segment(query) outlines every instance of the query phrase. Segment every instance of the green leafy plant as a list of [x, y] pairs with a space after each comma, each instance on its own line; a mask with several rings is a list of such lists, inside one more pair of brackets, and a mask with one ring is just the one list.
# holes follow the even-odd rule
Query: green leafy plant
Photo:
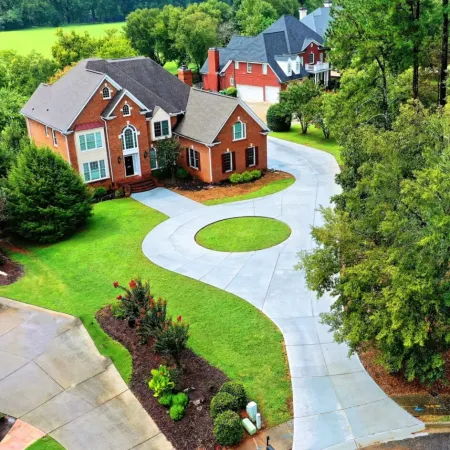
[[159, 331], [163, 329], [167, 322], [167, 302], [160, 298], [156, 300], [152, 297], [150, 297], [147, 308], [142, 310], [139, 320], [138, 332], [143, 342], [147, 342], [149, 338], [156, 337]]
[[129, 320], [134, 321], [148, 309], [153, 298], [150, 292], [150, 285], [148, 281], [143, 282], [139, 277], [130, 281], [129, 288], [122, 286], [117, 282], [112, 283], [114, 287], [123, 290], [126, 294], [117, 296], [117, 300], [119, 300], [125, 317]]
[[175, 384], [174, 390], [180, 390], [181, 382], [181, 378], [183, 374], [183, 369], [180, 367], [175, 366], [171, 366], [169, 369], [170, 375], [172, 380]]
[[98, 200], [99, 199], [103, 197], [107, 194], [107, 190], [105, 187], [99, 186], [101, 187], [97, 187], [94, 191], [94, 199]]
[[272, 131], [277, 132], [283, 132], [291, 130], [292, 114], [288, 110], [284, 103], [277, 103], [279, 104], [274, 104], [269, 107], [266, 118], [268, 126]]
[[231, 381], [223, 384], [219, 392], [224, 392], [229, 394], [235, 397], [237, 401], [238, 406], [242, 409], [246, 407], [247, 401], [247, 395], [244, 386], [240, 383]]
[[170, 408], [169, 412], [170, 418], [174, 421], [178, 421], [182, 419], [184, 415], [185, 411], [185, 407], [179, 404], [173, 404]]
[[166, 406], [168, 407], [172, 405], [174, 397], [175, 397], [172, 393], [168, 392], [166, 393], [161, 395], [158, 401], [160, 405]]
[[111, 312], [113, 316], [114, 317], [121, 320], [126, 319], [126, 314], [124, 310], [123, 305], [120, 303], [115, 303], [111, 305]]
[[227, 96], [236, 97], [237, 97], [238, 91], [236, 87], [228, 87], [225, 92]]
[[239, 415], [235, 412], [229, 410], [222, 413], [217, 416], [214, 422], [214, 430], [213, 428], [214, 435], [217, 441], [221, 445], [228, 446], [232, 446], [238, 444], [242, 440], [243, 436], [243, 429]]
[[176, 169], [175, 177], [178, 179], [184, 180], [187, 179], [190, 175], [187, 169], [180, 167]]
[[149, 388], [153, 391], [155, 397], [159, 397], [163, 395], [171, 392], [174, 387], [174, 383], [170, 377], [170, 373], [167, 367], [163, 365], [160, 365], [159, 369], [155, 369], [151, 370], [152, 378], [148, 384]]
[[172, 400], [172, 404], [176, 405], [180, 405], [184, 407], [186, 407], [189, 401], [189, 399], [188, 395], [183, 392], [179, 392], [174, 396]]
[[116, 199], [121, 198], [123, 198], [125, 194], [123, 188], [119, 188], [114, 191], [114, 195]]
[[212, 418], [216, 417], [220, 414], [228, 410], [237, 411], [239, 410], [239, 402], [237, 398], [230, 394], [226, 392], [220, 392], [215, 396], [214, 396], [211, 402], [210, 407], [210, 414]]
[[242, 182], [250, 182], [254, 179], [251, 173], [247, 171], [246, 171], [242, 173]]
[[234, 173], [229, 177], [229, 181], [234, 184], [242, 183], [243, 181], [243, 179], [242, 174]]
[[253, 179], [257, 179], [261, 178], [262, 174], [261, 170], [257, 169], [254, 170], [250, 172], [253, 178]]
[[167, 322], [162, 330], [159, 330], [157, 334], [154, 346], [154, 351], [159, 354], [171, 356], [178, 368], [180, 366], [180, 360], [182, 352], [185, 350], [189, 336], [189, 325], [182, 322], [181, 316], [178, 316], [176, 322], [172, 321]]

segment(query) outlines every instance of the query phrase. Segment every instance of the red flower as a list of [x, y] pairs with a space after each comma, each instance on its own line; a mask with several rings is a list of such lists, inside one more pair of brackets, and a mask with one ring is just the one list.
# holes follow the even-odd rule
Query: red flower
[[120, 295], [116, 297], [118, 301], [119, 300], [122, 300], [123, 297]]
[[130, 288], [132, 289], [136, 288], [136, 282], [133, 280], [131, 280], [129, 284]]
[[119, 286], [119, 282], [115, 281], [113, 284], [114, 288], [117, 288]]
[[177, 317], [177, 321], [180, 322], [181, 322], [182, 318], [182, 316], [180, 315]]

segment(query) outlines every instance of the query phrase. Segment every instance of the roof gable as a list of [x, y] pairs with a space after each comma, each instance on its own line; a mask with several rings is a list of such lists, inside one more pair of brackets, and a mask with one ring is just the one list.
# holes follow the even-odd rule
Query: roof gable
[[320, 7], [302, 19], [301, 22], [308, 27], [318, 34], [323, 38], [329, 26], [333, 19], [331, 15], [331, 7]]

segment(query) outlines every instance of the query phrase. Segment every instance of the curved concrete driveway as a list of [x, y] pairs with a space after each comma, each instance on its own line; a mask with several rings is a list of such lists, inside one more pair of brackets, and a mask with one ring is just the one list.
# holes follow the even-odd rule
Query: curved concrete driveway
[[[264, 198], [210, 207], [204, 206], [161, 188], [133, 196], [137, 200], [172, 217], [151, 231], [144, 241], [142, 248], [148, 258], [162, 267], [218, 287], [247, 300], [273, 320], [281, 330], [286, 341], [294, 398], [294, 449], [320, 450], [331, 448], [336, 450], [353, 449], [377, 442], [406, 437], [423, 429], [423, 424], [406, 412], [384, 394], [364, 369], [357, 356], [347, 357], [348, 347], [333, 342], [333, 335], [320, 323], [319, 314], [328, 310], [332, 301], [329, 296], [318, 301], [314, 294], [307, 289], [303, 272], [294, 271], [298, 251], [312, 248], [310, 226], [320, 224], [321, 216], [316, 210], [319, 205], [329, 205], [330, 197], [340, 191], [333, 179], [340, 169], [331, 155], [305, 147], [271, 138], [269, 145], [269, 166], [292, 173], [296, 178], [295, 184], [287, 190]], [[196, 244], [194, 236], [204, 226], [222, 219], [242, 216], [262, 216], [276, 218], [285, 222], [292, 228], [292, 234], [287, 241], [271, 249], [245, 253], [225, 253], [208, 250]]]

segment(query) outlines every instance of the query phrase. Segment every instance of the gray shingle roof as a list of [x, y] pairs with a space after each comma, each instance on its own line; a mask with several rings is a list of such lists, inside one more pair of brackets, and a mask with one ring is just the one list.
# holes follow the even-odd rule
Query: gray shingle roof
[[[307, 75], [303, 67], [299, 75], [294, 74], [289, 77], [284, 73], [275, 61], [275, 56], [279, 55], [301, 53], [305, 48], [307, 43], [314, 41], [320, 44], [324, 43], [322, 37], [310, 28], [291, 15], [285, 15], [257, 36], [251, 37], [236, 36], [232, 38], [228, 46], [224, 48], [219, 49], [221, 71], [230, 60], [245, 61], [259, 63], [269, 63], [272, 68], [282, 82], [302, 78]], [[206, 60], [201, 70], [203, 74], [208, 73], [208, 60]]]
[[[95, 91], [107, 75], [121, 87], [120, 91], [127, 90], [145, 106], [145, 110], [152, 110], [157, 106], [162, 107], [166, 112], [175, 114], [185, 111], [190, 90], [188, 86], [149, 58], [140, 57], [116, 60], [88, 59], [80, 62], [65, 75], [52, 85], [41, 84], [21, 110], [24, 115], [61, 131], [67, 131]], [[119, 91], [108, 104], [103, 115], [110, 113]]]
[[[193, 88], [190, 93], [185, 115], [174, 131], [177, 134], [205, 144], [213, 144], [217, 136], [222, 129], [224, 125], [238, 105], [243, 105], [242, 101], [236, 98], [231, 97], [216, 93], [200, 90]], [[261, 131], [268, 131], [268, 129], [261, 123], [252, 111], [251, 114], [261, 126]]]
[[327, 30], [331, 21], [333, 20], [330, 13], [332, 8], [328, 7], [320, 7], [302, 19], [302, 23], [324, 38]]

